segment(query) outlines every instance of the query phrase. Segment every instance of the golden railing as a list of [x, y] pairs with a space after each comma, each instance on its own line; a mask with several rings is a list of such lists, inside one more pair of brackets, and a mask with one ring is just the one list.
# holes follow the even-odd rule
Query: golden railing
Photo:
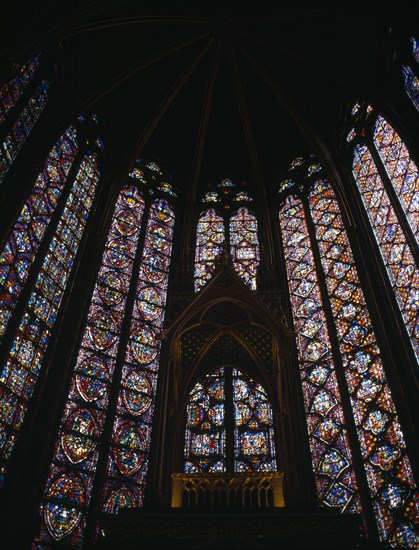
[[264, 473], [204, 474], [194, 474], [176, 473], [172, 474], [172, 508], [197, 509], [219, 508], [240, 509], [250, 509], [280, 507], [284, 507], [283, 488], [283, 472], [262, 472]]

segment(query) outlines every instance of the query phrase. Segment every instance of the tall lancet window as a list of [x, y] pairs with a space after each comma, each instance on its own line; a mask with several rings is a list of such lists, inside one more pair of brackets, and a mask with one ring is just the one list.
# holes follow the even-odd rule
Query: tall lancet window
[[408, 63], [407, 65], [403, 65], [402, 70], [405, 88], [407, 94], [411, 100], [414, 106], [419, 110], [419, 81], [418, 74], [419, 52], [419, 43], [417, 39], [412, 36], [410, 40], [411, 48], [411, 59], [413, 63], [411, 67]]
[[237, 185], [227, 178], [221, 182], [214, 191], [210, 191], [205, 194], [202, 201], [202, 206], [206, 208], [201, 214], [197, 223], [196, 238], [194, 281], [195, 291], [200, 290], [213, 275], [215, 268], [223, 253], [228, 253], [236, 271], [241, 278], [252, 290], [256, 290], [256, 278], [259, 261], [259, 248], [257, 220], [252, 210], [253, 201], [246, 191], [238, 189]]
[[407, 148], [397, 133], [381, 115], [375, 115], [371, 109], [367, 116], [367, 139], [358, 140], [353, 150], [352, 171], [367, 215], [404, 322], [414, 353], [419, 361], [418, 303], [419, 291], [419, 276], [415, 256], [419, 240], [419, 178], [418, 169]]
[[190, 473], [245, 472], [271, 472], [277, 469], [273, 423], [272, 408], [265, 389], [252, 378], [235, 368], [224, 367], [204, 376], [190, 392], [186, 406], [186, 422], [184, 456], [184, 471]]
[[26, 65], [21, 68], [17, 76], [0, 88], [0, 122], [1, 126], [0, 167], [0, 183], [2, 182], [47, 103], [50, 80], [39, 67], [40, 63], [40, 55], [37, 55]]
[[[415, 547], [418, 535], [415, 527], [418, 493], [407, 452], [405, 440], [383, 364], [383, 360], [354, 260], [338, 201], [330, 183], [313, 169], [304, 164], [293, 176], [298, 185], [289, 185], [283, 195], [279, 216], [289, 283], [293, 320], [297, 335], [297, 344], [314, 472], [317, 482], [319, 500], [325, 504], [337, 506], [344, 510], [360, 510], [368, 504], [360, 502], [359, 483], [361, 477], [366, 478], [381, 540], [396, 547]], [[362, 458], [363, 472], [354, 466], [354, 454]], [[351, 440], [349, 426], [355, 424], [356, 437]]]
[[89, 128], [90, 122], [79, 121], [75, 126], [71, 126], [58, 141], [47, 158], [45, 165], [7, 237], [4, 248], [0, 255], [1, 314], [3, 339], [0, 349], [1, 370], [0, 379], [0, 436], [1, 486], [5, 480], [8, 462], [12, 453], [39, 375], [44, 373], [44, 358], [54, 331], [54, 327], [89, 216], [100, 178], [100, 150], [87, 145], [85, 136], [96, 128]]
[[146, 482], [160, 355], [159, 334], [163, 328], [175, 216], [171, 205], [176, 198], [168, 176], [153, 162], [138, 161], [129, 176], [129, 180], [117, 197], [83, 333], [74, 363], [74, 370], [40, 507], [41, 527], [36, 540], [42, 548], [58, 540], [72, 547], [80, 547], [84, 538], [90, 504], [94, 502], [93, 517], [101, 512], [115, 513], [121, 508], [142, 506]]

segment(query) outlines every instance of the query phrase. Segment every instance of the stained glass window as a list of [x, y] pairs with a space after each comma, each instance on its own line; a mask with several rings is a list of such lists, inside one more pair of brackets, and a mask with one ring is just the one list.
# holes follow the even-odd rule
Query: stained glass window
[[226, 439], [225, 416], [225, 389], [224, 368], [207, 374], [201, 383], [197, 383], [189, 395], [186, 410], [185, 457], [184, 471], [190, 473], [226, 472], [225, 453]]
[[18, 75], [10, 81], [2, 86], [0, 90], [0, 124], [3, 123], [8, 113], [14, 106], [20, 98], [27, 85], [32, 79], [39, 65], [40, 54], [37, 54], [29, 63], [21, 68]]
[[419, 63], [419, 42], [416, 38], [412, 37], [410, 39], [412, 53], [414, 58], [417, 63]]
[[[41, 507], [43, 518], [40, 541], [48, 542], [68, 537], [68, 543], [78, 546], [82, 540], [85, 523], [85, 514], [89, 505], [99, 451], [98, 446], [104, 425], [114, 371], [124, 313], [140, 231], [145, 201], [135, 186], [128, 186], [122, 189], [116, 204], [96, 285], [94, 289], [85, 330], [78, 355], [64, 415], [56, 442], [53, 459], [44, 493], [44, 501]], [[76, 498], [69, 498], [68, 491], [73, 486], [78, 488]]]
[[224, 223], [222, 217], [217, 214], [214, 209], [210, 209], [199, 217], [196, 234], [195, 267], [194, 279], [195, 281], [195, 291], [200, 290], [211, 277], [215, 267], [215, 262], [223, 250], [225, 237], [224, 232]]
[[14, 123], [10, 131], [5, 137], [0, 149], [0, 184], [5, 176], [31, 131], [46, 105], [48, 96], [48, 92], [50, 84], [48, 79], [44, 79], [39, 84], [32, 96], [29, 99], [28, 103]]
[[331, 306], [337, 332], [340, 351], [366, 474], [370, 489], [381, 539], [397, 547], [406, 545], [412, 548], [417, 540], [411, 514], [419, 513], [418, 494], [399, 421], [384, 370], [380, 353], [338, 204], [331, 186], [326, 180], [318, 180], [309, 194], [309, 202]]
[[29, 273], [30, 268], [37, 253], [67, 180], [68, 174], [78, 150], [77, 135], [76, 130], [72, 125], [58, 141], [49, 154], [42, 171], [36, 180], [35, 184], [6, 240], [4, 247], [0, 255], [0, 336], [5, 333], [9, 319], [15, 307]]
[[[105, 477], [100, 488], [100, 508], [109, 513], [115, 513], [122, 507], [142, 506], [147, 472], [154, 406], [160, 358], [160, 342], [158, 336], [163, 327], [175, 216], [166, 199], [158, 198], [147, 207], [151, 189], [147, 189], [146, 195], [135, 185], [130, 183], [122, 189], [116, 204], [75, 367], [40, 510], [42, 520], [41, 529], [36, 540], [42, 545], [64, 539], [67, 545], [80, 546], [83, 540], [87, 513], [94, 488], [97, 484], [96, 471], [106, 421], [113, 424], [111, 439], [105, 441], [107, 460]], [[145, 185], [148, 177], [147, 171], [157, 172], [157, 165], [151, 163], [137, 168], [130, 175], [133, 181], [138, 180]], [[172, 187], [166, 182], [156, 182], [156, 189], [172, 198]], [[128, 323], [128, 333], [123, 332], [123, 323]], [[117, 402], [111, 399], [117, 390]], [[70, 492], [72, 486], [76, 488], [74, 496]]]
[[120, 505], [121, 499], [125, 500], [129, 497], [130, 507], [142, 505], [146, 480], [151, 439], [152, 425], [160, 357], [160, 341], [158, 337], [163, 327], [165, 307], [171, 257], [173, 231], [175, 218], [174, 213], [167, 201], [162, 198], [152, 203], [149, 216], [129, 334], [129, 338], [122, 370], [122, 380], [120, 388], [104, 487], [102, 505], [105, 512], [116, 512]]
[[28, 303], [24, 310], [19, 326], [0, 376], [1, 398], [0, 424], [1, 436], [1, 480], [4, 480], [7, 464], [15, 443], [27, 409], [27, 405], [32, 395], [51, 336], [57, 315], [91, 207], [99, 178], [99, 173], [96, 154], [92, 153], [83, 158], [43, 262]]
[[238, 209], [237, 213], [230, 218], [230, 251], [235, 269], [244, 282], [249, 285], [252, 290], [256, 290], [256, 282], [257, 268], [259, 264], [259, 249], [257, 221], [254, 215], [250, 213], [247, 208], [243, 207]]
[[[293, 196], [289, 196], [280, 210], [279, 218], [286, 265], [298, 353], [300, 374], [303, 392], [313, 469], [319, 501], [324, 505], [357, 512], [361, 509], [350, 444], [337, 380], [336, 367], [333, 359], [329, 331], [323, 306], [318, 275], [311, 244], [304, 207], [301, 200]], [[346, 288], [344, 284], [339, 286], [338, 292], [344, 295]]]
[[214, 203], [211, 208], [202, 213], [198, 221], [196, 235], [194, 285], [196, 293], [202, 288], [212, 276], [222, 254], [229, 256], [236, 271], [241, 278], [252, 290], [256, 290], [256, 276], [259, 263], [259, 253], [258, 226], [256, 217], [249, 211], [248, 206], [253, 200], [244, 188], [240, 189], [232, 180], [227, 178], [221, 181], [217, 186], [216, 191], [209, 191], [202, 197], [203, 207], [208, 208], [208, 203]]
[[[261, 385], [237, 369], [222, 368], [207, 375], [195, 385], [189, 395], [186, 407], [186, 422], [184, 456], [184, 471], [190, 473], [227, 472], [230, 468], [237, 472], [250, 472], [273, 471], [277, 469], [272, 409], [265, 390]], [[227, 455], [230, 448], [232, 457]]]
[[[417, 358], [419, 358], [419, 335], [417, 331], [418, 315], [417, 307], [419, 292], [419, 277], [414, 258], [384, 185], [377, 166], [366, 144], [357, 144], [354, 150], [354, 157], [352, 166], [354, 177], [356, 182], [378, 245], [402, 315]], [[409, 214], [414, 202], [407, 198], [405, 202]], [[400, 148], [396, 147], [398, 153]], [[381, 153], [385, 155], [385, 150]]]
[[415, 107], [419, 110], [419, 80], [418, 78], [410, 66], [403, 66], [402, 69], [405, 88], [406, 92], [410, 98]]
[[374, 127], [373, 141], [388, 175], [390, 181], [395, 191], [407, 219], [419, 245], [419, 174], [417, 166], [410, 156], [408, 149], [397, 133], [383, 117], [379, 115], [376, 120]]

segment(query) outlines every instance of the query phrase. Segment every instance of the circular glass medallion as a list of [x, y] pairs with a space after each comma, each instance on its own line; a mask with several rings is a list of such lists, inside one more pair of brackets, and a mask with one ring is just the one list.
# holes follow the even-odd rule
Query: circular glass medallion
[[145, 439], [140, 429], [133, 422], [126, 422], [118, 431], [115, 436], [114, 445], [114, 458], [119, 471], [124, 475], [131, 475], [137, 471], [143, 464], [145, 456]]
[[123, 296], [122, 292], [126, 291], [124, 283], [122, 279], [117, 273], [113, 272], [107, 272], [100, 278], [98, 287], [98, 291], [100, 296], [104, 303], [110, 306], [114, 306], [121, 302]]
[[120, 210], [116, 216], [116, 222], [115, 220], [116, 227], [120, 234], [127, 236], [134, 234], [138, 229], [139, 224], [138, 223], [137, 218], [132, 210], [133, 209], [124, 209]]
[[151, 403], [152, 391], [151, 385], [147, 377], [144, 373], [132, 371], [127, 377], [124, 383], [123, 398], [125, 405], [131, 413], [137, 416], [143, 414], [149, 407]]
[[149, 236], [150, 242], [151, 247], [160, 251], [167, 249], [169, 247], [171, 238], [171, 230], [166, 226], [156, 223], [151, 225], [149, 232]]
[[144, 261], [144, 272], [149, 281], [156, 284], [162, 281], [166, 275], [165, 271], [166, 265], [166, 260], [156, 255], [148, 254]]
[[76, 377], [76, 385], [79, 392], [85, 401], [90, 402], [99, 398], [105, 391], [107, 386], [106, 383], [109, 379], [109, 375], [108, 370], [104, 362], [100, 359], [96, 357], [90, 357], [84, 361], [77, 370]]
[[46, 502], [44, 508], [44, 517], [48, 530], [55, 540], [59, 540], [70, 534], [77, 526], [82, 516], [82, 510], [86, 501], [84, 485], [79, 477], [73, 474], [63, 474], [51, 484], [47, 492]]
[[148, 326], [143, 326], [133, 331], [131, 335], [130, 342], [131, 350], [136, 360], [143, 365], [149, 364], [156, 356], [158, 352], [156, 338], [154, 333]]
[[130, 253], [128, 245], [123, 238], [112, 239], [108, 246], [107, 253], [108, 258], [111, 264], [115, 267], [120, 269], [126, 267], [131, 261]]
[[156, 319], [160, 314], [162, 310], [162, 300], [159, 294], [151, 287], [148, 287], [141, 290], [138, 296], [137, 301], [138, 308], [140, 312], [145, 320], [150, 321]]
[[74, 464], [84, 461], [96, 446], [96, 442], [98, 435], [98, 429], [96, 421], [92, 413], [86, 409], [78, 409], [69, 416], [65, 424], [65, 430], [62, 435], [61, 440], [62, 447], [68, 459]]
[[89, 334], [92, 341], [99, 350], [107, 349], [115, 341], [117, 329], [115, 321], [112, 315], [104, 311], [102, 311], [93, 316], [89, 324]]

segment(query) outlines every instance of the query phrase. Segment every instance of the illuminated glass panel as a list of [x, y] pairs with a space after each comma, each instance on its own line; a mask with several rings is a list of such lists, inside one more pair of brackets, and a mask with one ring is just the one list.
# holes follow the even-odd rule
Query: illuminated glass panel
[[412, 253], [383, 184], [376, 165], [367, 146], [359, 144], [354, 148], [353, 173], [385, 265], [410, 338], [417, 358], [419, 358], [419, 339], [418, 316], [419, 288], [419, 276]]
[[[98, 456], [98, 444], [103, 430], [115, 364], [126, 301], [137, 247], [144, 208], [143, 198], [135, 186], [127, 186], [121, 191], [116, 204], [88, 314], [87, 320], [72, 379], [68, 399], [55, 446], [54, 455], [44, 493], [44, 499], [40, 511], [42, 518], [41, 532], [38, 540], [45, 544], [68, 537], [66, 543], [79, 546], [82, 540], [85, 523], [85, 514], [89, 505]], [[67, 498], [68, 485], [79, 487], [76, 498]]]
[[210, 209], [200, 216], [197, 226], [196, 239], [195, 264], [194, 278], [195, 284], [195, 291], [200, 290], [211, 277], [215, 268], [215, 262], [222, 252], [225, 238], [224, 231], [224, 223], [222, 219], [213, 209]]
[[419, 245], [419, 174], [418, 169], [415, 163], [411, 158], [408, 150], [401, 138], [382, 116], [378, 116], [374, 128], [374, 143], [381, 158], [388, 175], [399, 199], [401, 205]]
[[38, 54], [25, 66], [22, 67], [18, 75], [10, 81], [2, 86], [0, 90], [0, 125], [4, 122], [7, 114], [13, 107], [19, 99], [27, 85], [31, 80], [38, 67], [39, 63], [40, 54]]
[[415, 107], [419, 110], [419, 79], [413, 71], [410, 66], [403, 66], [402, 69], [405, 88], [406, 93], [407, 93]]
[[49, 154], [42, 172], [38, 177], [35, 184], [6, 240], [3, 250], [0, 254], [0, 336], [4, 334], [10, 317], [14, 309], [28, 275], [30, 268], [35, 257], [67, 180], [68, 174], [78, 150], [77, 135], [74, 127], [70, 127], [58, 141]]
[[257, 232], [258, 230], [257, 221], [254, 215], [249, 212], [247, 208], [243, 207], [238, 209], [237, 213], [230, 218], [230, 247], [233, 264], [237, 273], [252, 290], [256, 290], [256, 282], [257, 268], [259, 264], [259, 245]]
[[280, 209], [279, 217], [283, 243], [296, 338], [310, 447], [313, 467], [319, 501], [325, 506], [360, 512], [360, 504], [352, 457], [337, 380], [328, 331], [306, 219], [302, 202], [290, 195]]
[[320, 179], [310, 192], [309, 201], [331, 305], [337, 331], [339, 345], [367, 478], [371, 493], [381, 539], [395, 546], [404, 546], [400, 533], [403, 532], [409, 547], [414, 547], [418, 541], [412, 521], [414, 515], [419, 513], [418, 494], [406, 450], [406, 446], [385, 374], [379, 350], [338, 204], [330, 184]]
[[25, 310], [7, 359], [0, 376], [1, 403], [0, 418], [0, 440], [1, 480], [4, 480], [6, 466], [14, 446], [39, 374], [44, 356], [47, 349], [60, 305], [94, 197], [99, 177], [96, 155], [92, 154], [85, 157], [82, 161], [71, 190], [36, 281], [35, 286]]
[[410, 40], [413, 57], [414, 57], [415, 61], [419, 63], [419, 42], [413, 37], [411, 37]]
[[246, 376], [235, 368], [232, 372], [234, 416], [234, 453], [235, 457], [234, 468], [235, 472], [272, 472], [277, 470], [272, 408], [265, 391], [260, 384]]
[[186, 424], [184, 454], [184, 471], [188, 473], [226, 472], [225, 454], [226, 440], [225, 415], [225, 384], [224, 369], [220, 369], [205, 376], [201, 382], [197, 383], [189, 395], [186, 410]]
[[[226, 472], [229, 460], [226, 455], [229, 441], [231, 450], [234, 455], [234, 472], [250, 472], [273, 471], [277, 470], [273, 425], [272, 409], [266, 393], [262, 386], [237, 369], [220, 369], [207, 375], [195, 385], [189, 395], [186, 410], [186, 422], [184, 456], [184, 471], [190, 473], [203, 473]], [[234, 419], [232, 431], [227, 427], [227, 414], [232, 414]]]
[[47, 102], [49, 86], [49, 80], [42, 80], [33, 95], [29, 98], [28, 105], [24, 108], [12, 127], [10, 131], [6, 136], [0, 148], [0, 184], [5, 176], [31, 131], [37, 120], [41, 114]]
[[160, 345], [159, 335], [163, 327], [172, 245], [172, 241], [175, 218], [174, 213], [167, 201], [160, 198], [151, 204], [131, 321], [125, 359], [122, 370], [122, 378], [113, 430], [112, 439], [102, 496], [102, 506], [104, 511], [114, 513], [121, 507], [137, 507], [142, 505], [147, 475], [153, 416], [160, 358]]

